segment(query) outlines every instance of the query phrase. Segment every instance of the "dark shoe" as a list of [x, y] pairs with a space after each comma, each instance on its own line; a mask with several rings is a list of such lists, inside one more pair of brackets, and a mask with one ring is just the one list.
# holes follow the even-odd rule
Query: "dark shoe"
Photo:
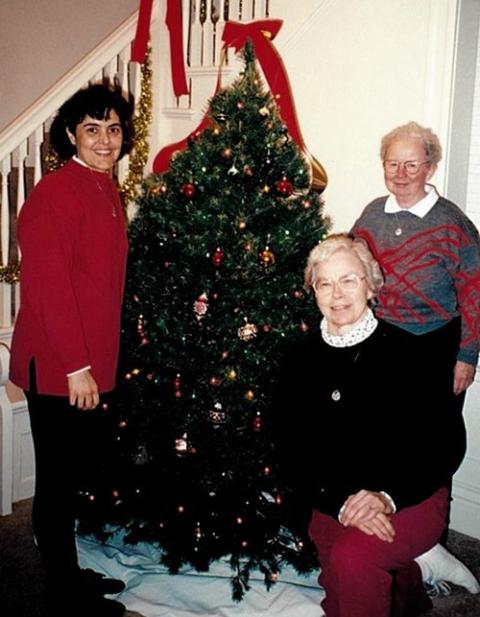
[[124, 582], [118, 579], [108, 578], [104, 575], [91, 569], [82, 569], [80, 572], [80, 579], [81, 585], [86, 587], [89, 592], [102, 596], [105, 594], [117, 594], [124, 590], [126, 586]]

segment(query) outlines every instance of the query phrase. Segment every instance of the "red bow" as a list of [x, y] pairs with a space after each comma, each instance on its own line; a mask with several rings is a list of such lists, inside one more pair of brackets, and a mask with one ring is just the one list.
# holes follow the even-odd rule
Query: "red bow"
[[299, 127], [292, 95], [286, 71], [282, 59], [271, 42], [278, 33], [283, 23], [283, 20], [273, 19], [271, 20], [261, 20], [248, 23], [226, 22], [222, 37], [225, 47], [233, 47], [237, 52], [243, 48], [248, 38], [252, 41], [255, 53], [280, 112], [282, 118], [293, 140], [303, 149], [306, 148]]

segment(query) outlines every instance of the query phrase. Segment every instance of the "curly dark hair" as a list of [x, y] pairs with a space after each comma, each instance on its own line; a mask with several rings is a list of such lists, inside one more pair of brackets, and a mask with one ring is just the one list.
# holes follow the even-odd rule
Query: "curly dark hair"
[[50, 144], [60, 158], [66, 160], [76, 153], [76, 147], [71, 142], [67, 134], [67, 128], [70, 133], [75, 134], [75, 129], [87, 115], [98, 120], [107, 120], [112, 109], [119, 117], [122, 129], [123, 140], [119, 160], [132, 149], [134, 136], [133, 121], [133, 109], [131, 104], [124, 98], [119, 89], [114, 89], [102, 84], [94, 84], [78, 91], [60, 107], [52, 123], [50, 130]]

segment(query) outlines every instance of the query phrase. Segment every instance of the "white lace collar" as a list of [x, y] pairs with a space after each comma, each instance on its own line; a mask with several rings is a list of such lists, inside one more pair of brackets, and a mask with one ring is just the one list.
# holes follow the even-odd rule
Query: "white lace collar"
[[338, 335], [331, 334], [328, 332], [326, 319], [324, 317], [320, 324], [321, 334], [324, 341], [328, 344], [334, 347], [350, 347], [363, 341], [369, 337], [375, 330], [378, 324], [378, 320], [375, 317], [371, 309], [367, 308], [364, 318], [353, 328], [344, 334]]

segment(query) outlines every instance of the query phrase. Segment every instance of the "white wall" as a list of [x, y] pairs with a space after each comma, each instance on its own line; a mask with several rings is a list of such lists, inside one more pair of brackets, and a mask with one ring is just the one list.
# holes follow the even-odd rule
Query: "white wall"
[[101, 39], [109, 34], [138, 8], [140, 0], [48, 0], [0, 0], [0, 130], [8, 124], [98, 44]]
[[[304, 0], [296, 4], [293, 12], [291, 0], [272, 0], [271, 17], [283, 17], [286, 21], [275, 41], [288, 71], [305, 140], [310, 150], [326, 168], [330, 181], [325, 194], [327, 209], [334, 219], [334, 231], [349, 229], [367, 201], [385, 192], [378, 153], [381, 136], [395, 126], [413, 119], [431, 126], [443, 138], [446, 133], [450, 101], [448, 90], [453, 54], [456, 0]], [[437, 181], [442, 187], [442, 169], [437, 176]]]

